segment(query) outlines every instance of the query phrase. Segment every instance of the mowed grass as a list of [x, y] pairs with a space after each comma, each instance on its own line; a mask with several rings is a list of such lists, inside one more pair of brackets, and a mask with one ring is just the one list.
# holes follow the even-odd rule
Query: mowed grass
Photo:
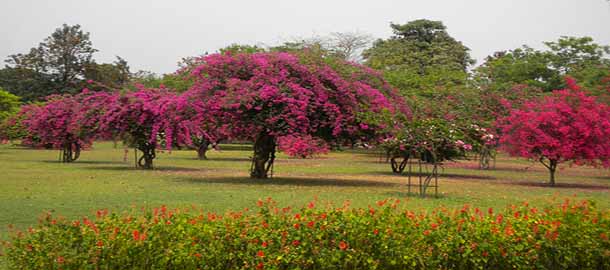
[[34, 150], [6, 145], [0, 145], [0, 239], [7, 239], [9, 223], [21, 228], [35, 225], [40, 214], [47, 211], [70, 218], [94, 215], [95, 210], [106, 208], [113, 211], [123, 211], [135, 207], [156, 207], [164, 204], [170, 207], [187, 207], [193, 205], [218, 212], [254, 207], [258, 199], [271, 197], [281, 205], [300, 207], [316, 197], [320, 203], [333, 202], [341, 206], [348, 199], [353, 207], [365, 207], [385, 198], [399, 198], [406, 202], [404, 206], [415, 210], [428, 209], [441, 206], [460, 207], [466, 203], [476, 207], [504, 208], [508, 205], [528, 201], [533, 204], [541, 205], [556, 202], [565, 198], [592, 199], [602, 208], [610, 209], [610, 170], [578, 167], [567, 167], [558, 172], [558, 187], [552, 188], [541, 185], [548, 179], [548, 173], [542, 165], [503, 156], [498, 159], [495, 170], [478, 170], [476, 162], [466, 161], [445, 164], [440, 179], [439, 198], [421, 198], [407, 195], [406, 176], [392, 174], [388, 164], [381, 162], [378, 152], [361, 150], [336, 152], [314, 159], [293, 159], [280, 154], [276, 162], [273, 179], [253, 180], [248, 177], [250, 145], [223, 145], [220, 151], [209, 151], [209, 161], [197, 160], [195, 151], [187, 150], [159, 153], [153, 171], [133, 170], [133, 149], [128, 150], [126, 162], [123, 147], [114, 148], [111, 142], [95, 143], [93, 150], [83, 152], [77, 162], [70, 164], [57, 163], [58, 150]]

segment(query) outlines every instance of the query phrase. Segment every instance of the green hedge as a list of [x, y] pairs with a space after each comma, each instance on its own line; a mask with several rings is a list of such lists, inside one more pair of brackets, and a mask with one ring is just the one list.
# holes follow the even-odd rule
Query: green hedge
[[49, 215], [43, 218], [39, 226], [24, 232], [15, 232], [11, 241], [5, 244], [4, 255], [12, 268], [17, 269], [610, 269], [610, 212], [597, 210], [590, 202], [564, 202], [556, 206], [540, 209], [526, 205], [510, 206], [499, 214], [490, 209], [472, 209], [466, 205], [463, 209], [450, 210], [442, 208], [416, 213], [406, 210], [407, 206], [394, 199], [378, 202], [374, 208], [366, 209], [334, 208], [329, 205], [317, 208], [314, 201], [301, 209], [279, 208], [271, 199], [258, 202], [256, 209], [219, 215], [195, 209], [168, 210], [164, 207], [150, 211], [133, 211], [129, 213], [117, 214], [99, 210], [96, 218], [71, 221], [56, 219]]

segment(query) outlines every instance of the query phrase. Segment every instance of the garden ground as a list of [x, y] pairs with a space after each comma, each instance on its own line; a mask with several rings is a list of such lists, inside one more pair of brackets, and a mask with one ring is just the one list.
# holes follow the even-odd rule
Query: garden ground
[[9, 223], [23, 229], [35, 224], [38, 216], [46, 210], [70, 218], [94, 215], [95, 210], [106, 208], [112, 211], [120, 211], [135, 207], [155, 207], [163, 204], [169, 207], [182, 207], [194, 205], [217, 212], [253, 207], [258, 199], [272, 197], [281, 205], [301, 207], [316, 197], [320, 202], [330, 201], [340, 205], [348, 199], [353, 207], [365, 207], [385, 198], [399, 198], [409, 201], [406, 205], [414, 210], [441, 206], [459, 207], [465, 204], [483, 208], [503, 208], [510, 204], [526, 201], [540, 205], [570, 197], [594, 200], [601, 209], [610, 209], [610, 170], [565, 166], [558, 174], [558, 187], [552, 188], [544, 186], [549, 174], [542, 165], [503, 156], [499, 157], [495, 170], [478, 170], [476, 162], [466, 161], [445, 164], [440, 181], [439, 198], [421, 198], [407, 195], [406, 177], [392, 174], [388, 164], [380, 162], [379, 152], [359, 150], [336, 152], [314, 159], [293, 159], [281, 154], [275, 164], [274, 179], [254, 180], [248, 177], [250, 145], [222, 145], [220, 151], [209, 151], [209, 160], [196, 160], [196, 151], [188, 150], [158, 153], [154, 171], [133, 170], [133, 149], [126, 154], [121, 147], [115, 148], [111, 142], [96, 143], [93, 150], [83, 152], [77, 162], [70, 164], [57, 163], [58, 150], [35, 150], [0, 144], [0, 239], [7, 240]]

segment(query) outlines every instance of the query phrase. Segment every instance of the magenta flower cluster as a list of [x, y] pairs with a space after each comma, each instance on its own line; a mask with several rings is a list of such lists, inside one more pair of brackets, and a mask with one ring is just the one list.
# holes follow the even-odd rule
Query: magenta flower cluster
[[378, 128], [372, 123], [366, 123], [367, 115], [380, 113], [384, 111], [392, 112], [407, 111], [403, 100], [394, 89], [385, 84], [375, 88], [373, 78], [383, 82], [380, 75], [369, 69], [362, 67], [349, 74], [340, 74], [328, 66], [320, 64], [302, 64], [296, 56], [285, 53], [259, 53], [251, 54], [223, 55], [219, 54], [207, 56], [200, 61], [202, 64], [191, 71], [196, 84], [185, 95], [191, 99], [207, 118], [217, 122], [216, 126], [222, 127], [224, 135], [229, 138], [254, 140], [262, 133], [277, 137], [289, 136], [296, 137], [310, 136], [327, 141], [342, 141], [354, 139], [364, 141], [375, 139], [377, 135], [374, 131]]
[[142, 151], [148, 160], [146, 166], [151, 165], [155, 155], [153, 150], [162, 147], [169, 149], [176, 145], [191, 145], [193, 137], [202, 138], [210, 142], [217, 142], [222, 139], [255, 140], [264, 133], [290, 155], [304, 157], [328, 151], [328, 144], [350, 143], [377, 140], [386, 126], [382, 122], [373, 120], [377, 114], [409, 113], [405, 103], [396, 90], [389, 86], [376, 71], [357, 65], [344, 65], [350, 68], [339, 72], [324, 63], [305, 63], [295, 56], [284, 53], [259, 53], [255, 54], [222, 55], [216, 54], [198, 59], [199, 66], [189, 69], [194, 84], [190, 90], [182, 94], [178, 94], [165, 88], [150, 89], [140, 86], [135, 91], [97, 92], [86, 90], [77, 95], [53, 96], [43, 105], [25, 106], [22, 110], [29, 136], [25, 140], [28, 144], [62, 149], [71, 144], [88, 147], [95, 138], [111, 139], [121, 139], [129, 145]]

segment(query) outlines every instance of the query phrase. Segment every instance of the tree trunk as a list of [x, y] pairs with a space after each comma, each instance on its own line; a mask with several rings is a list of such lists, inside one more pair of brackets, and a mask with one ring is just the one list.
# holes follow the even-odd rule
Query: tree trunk
[[156, 156], [155, 149], [155, 145], [149, 143], [145, 143], [145, 144], [139, 146], [138, 149], [142, 152], [142, 156], [138, 159], [137, 165], [138, 163], [138, 168], [145, 169], [152, 169], [153, 167], [153, 161]]
[[550, 182], [549, 182], [551, 186], [555, 186], [555, 174], [557, 165], [557, 161], [555, 160], [550, 160], [550, 164], [549, 168], [550, 174]]
[[275, 152], [276, 144], [275, 137], [270, 135], [265, 132], [261, 132], [256, 139], [254, 146], [254, 154], [252, 159], [251, 172], [251, 178], [260, 179], [264, 179], [269, 177], [269, 170], [272, 168], [275, 157]]
[[207, 160], [207, 156], [206, 154], [210, 144], [206, 139], [203, 139], [199, 145], [197, 149], [198, 157], [201, 160]]
[[555, 174], [558, 163], [559, 163], [558, 160], [554, 159], [549, 159], [549, 163], [548, 164], [544, 162], [545, 157], [542, 157], [538, 160], [549, 170], [550, 174], [550, 177], [549, 182], [550, 186], [555, 186]]
[[66, 163], [70, 163], [77, 160], [80, 156], [80, 145], [76, 144], [68, 143], [63, 146], [63, 147], [61, 151], [61, 162]]

